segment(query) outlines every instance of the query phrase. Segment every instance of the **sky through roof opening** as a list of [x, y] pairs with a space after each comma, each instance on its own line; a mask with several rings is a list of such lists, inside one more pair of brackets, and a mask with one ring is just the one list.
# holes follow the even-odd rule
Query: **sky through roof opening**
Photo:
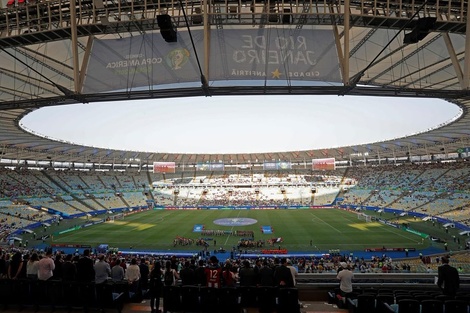
[[458, 106], [439, 99], [423, 99], [338, 96], [229, 96], [225, 97], [206, 97], [159, 99], [119, 102], [83, 104], [41, 108], [24, 117], [20, 123], [26, 129], [40, 135], [84, 145], [122, 150], [177, 153], [253, 153], [309, 150], [362, 144], [392, 139], [425, 131], [452, 120], [462, 112]]

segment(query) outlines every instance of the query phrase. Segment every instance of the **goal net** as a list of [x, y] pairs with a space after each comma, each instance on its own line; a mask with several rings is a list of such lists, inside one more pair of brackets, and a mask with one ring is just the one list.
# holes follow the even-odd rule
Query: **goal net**
[[108, 222], [112, 222], [111, 223], [115, 221], [115, 220], [119, 220], [124, 218], [124, 214], [122, 213], [118, 213], [120, 214], [116, 214], [108, 217]]
[[372, 221], [372, 217], [366, 214], [362, 213], [358, 213], [357, 215], [359, 220], [364, 220], [362, 221], [370, 222]]

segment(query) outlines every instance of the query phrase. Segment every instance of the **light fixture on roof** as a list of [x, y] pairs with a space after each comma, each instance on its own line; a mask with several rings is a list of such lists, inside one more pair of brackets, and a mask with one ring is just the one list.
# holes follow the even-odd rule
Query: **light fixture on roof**
[[414, 29], [409, 33], [404, 35], [404, 44], [409, 44], [416, 43], [422, 40], [429, 34], [430, 30], [434, 28], [437, 18], [435, 17], [425, 17], [423, 18], [419, 18], [416, 22]]

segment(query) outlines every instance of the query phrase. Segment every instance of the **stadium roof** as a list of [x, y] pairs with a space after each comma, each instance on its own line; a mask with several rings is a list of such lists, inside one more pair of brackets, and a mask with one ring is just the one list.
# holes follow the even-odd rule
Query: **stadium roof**
[[[155, 161], [173, 161], [179, 164], [215, 161], [239, 164], [275, 159], [302, 162], [315, 158], [334, 157], [339, 160], [409, 156], [454, 153], [470, 146], [470, 124], [468, 110], [470, 103], [470, 58], [464, 58], [470, 44], [465, 35], [468, 24], [468, 1], [336, 1], [227, 1], [207, 0], [203, 1], [147, 0], [142, 1], [80, 0], [74, 5], [66, 1], [46, 1], [19, 3], [8, 7], [4, 0], [0, 13], [0, 153], [4, 159], [41, 161], [109, 163], [151, 163]], [[331, 149], [244, 154], [179, 154], [101, 149], [54, 140], [28, 132], [20, 127], [20, 119], [30, 112], [44, 106], [124, 100], [197, 96], [252, 95], [334, 95], [441, 98], [459, 105], [463, 114], [454, 120], [423, 133], [388, 141]], [[169, 24], [157, 19], [167, 14], [172, 18]], [[177, 30], [177, 43], [165, 39], [176, 35], [171, 30]], [[236, 67], [247, 61], [251, 67]], [[160, 35], [162, 29], [168, 33]]]

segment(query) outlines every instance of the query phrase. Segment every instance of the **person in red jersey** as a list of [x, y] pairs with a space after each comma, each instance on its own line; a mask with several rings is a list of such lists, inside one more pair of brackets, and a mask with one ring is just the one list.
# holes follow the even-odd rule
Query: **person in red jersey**
[[221, 278], [222, 270], [219, 264], [219, 262], [216, 256], [211, 256], [209, 260], [209, 265], [205, 268], [205, 272], [207, 284], [208, 287], [216, 288], [220, 288], [221, 286]]

